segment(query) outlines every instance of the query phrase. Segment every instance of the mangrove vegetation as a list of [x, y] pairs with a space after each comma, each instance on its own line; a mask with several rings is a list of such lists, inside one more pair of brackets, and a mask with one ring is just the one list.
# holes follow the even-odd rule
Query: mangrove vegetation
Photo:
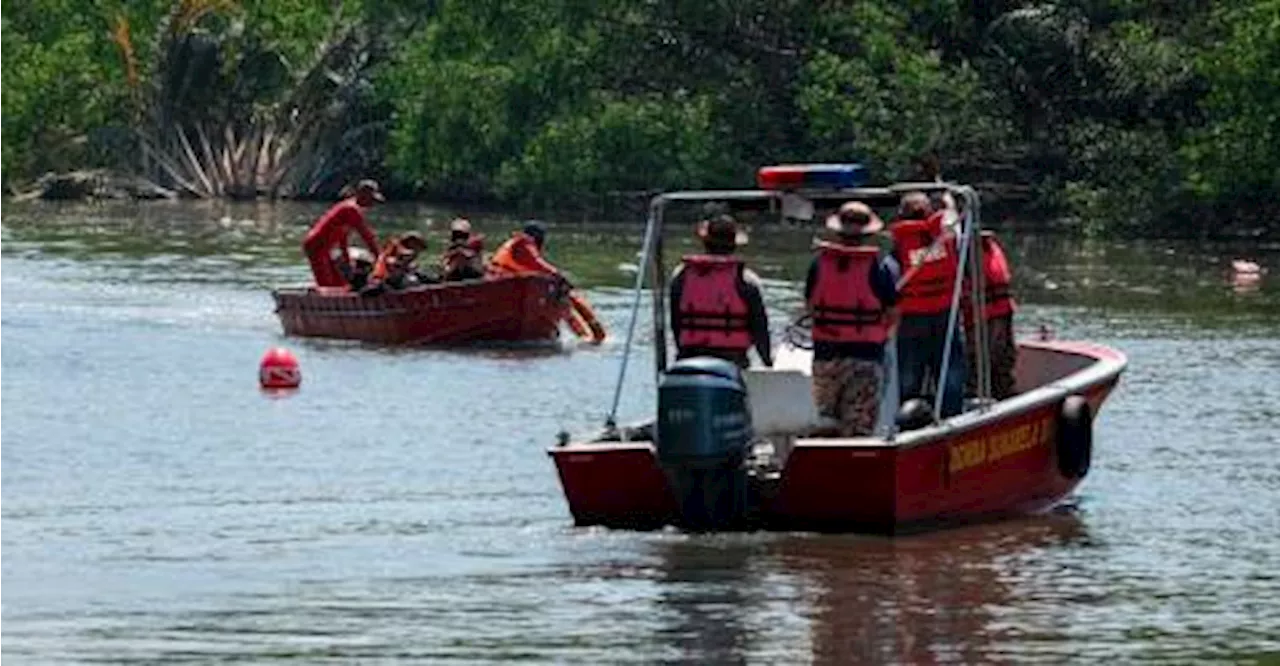
[[21, 192], [43, 176], [73, 171], [116, 174], [178, 196], [330, 198], [361, 175], [381, 178], [395, 196], [500, 204], [528, 209], [603, 209], [662, 188], [746, 187], [759, 164], [792, 161], [862, 161], [879, 180], [919, 177], [935, 156], [945, 178], [978, 183], [990, 199], [1019, 214], [1054, 216], [1085, 233], [1109, 235], [1277, 234], [1280, 224], [1280, 0], [1152, 2], [1125, 0], [1021, 2], [758, 0], [26, 0], [3, 8], [3, 175], [6, 191]]

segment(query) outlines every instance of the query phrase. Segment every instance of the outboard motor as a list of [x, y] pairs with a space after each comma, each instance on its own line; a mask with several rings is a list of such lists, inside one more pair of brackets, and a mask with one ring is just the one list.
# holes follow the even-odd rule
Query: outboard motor
[[753, 435], [745, 385], [740, 369], [732, 362], [710, 357], [696, 357], [678, 361], [669, 368], [659, 384], [657, 450], [658, 460], [679, 503], [681, 527], [700, 530], [731, 528], [740, 524], [746, 513], [748, 480], [744, 464]]

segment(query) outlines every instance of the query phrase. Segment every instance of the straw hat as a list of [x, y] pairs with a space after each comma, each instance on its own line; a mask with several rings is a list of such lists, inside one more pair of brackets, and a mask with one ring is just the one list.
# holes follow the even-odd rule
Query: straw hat
[[826, 228], [842, 235], [869, 235], [881, 231], [884, 227], [883, 222], [867, 204], [859, 201], [850, 201], [843, 204], [836, 213], [828, 217], [825, 224]]

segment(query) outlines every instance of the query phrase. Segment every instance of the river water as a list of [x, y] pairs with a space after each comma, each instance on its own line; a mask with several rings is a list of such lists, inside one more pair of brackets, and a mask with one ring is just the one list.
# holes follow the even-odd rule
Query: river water
[[[14, 205], [3, 211], [3, 656], [12, 663], [520, 661], [547, 662], [818, 663], [1243, 662], [1280, 656], [1280, 283], [1280, 248], [1253, 243], [1227, 247], [1168, 242], [1116, 243], [1073, 241], [1012, 228], [1003, 234], [1015, 262], [1023, 332], [1047, 324], [1061, 337], [1090, 339], [1126, 351], [1131, 365], [1098, 419], [1094, 470], [1067, 507], [1052, 515], [896, 539], [803, 534], [691, 535], [574, 529], [545, 449], [559, 430], [582, 431], [602, 423], [623, 349], [615, 337], [601, 347], [553, 350], [403, 350], [282, 339], [267, 289], [307, 277], [296, 244], [317, 208], [174, 205], [63, 207]], [[578, 278], [612, 333], [623, 332], [639, 226], [553, 223], [550, 254]], [[804, 275], [807, 231], [757, 228], [746, 255], [766, 278], [777, 331]], [[267, 398], [256, 387], [257, 362], [266, 347], [287, 343], [302, 359], [304, 388], [290, 397]], [[638, 416], [652, 405], [651, 355], [641, 343], [623, 404], [623, 416]], [[437, 239], [450, 211], [392, 207], [374, 218], [381, 229], [430, 225]], [[1272, 268], [1259, 284], [1232, 284], [1226, 264], [1243, 255]], [[478, 220], [493, 240], [515, 222], [495, 217]], [[674, 253], [692, 242], [681, 228], [670, 236]]]

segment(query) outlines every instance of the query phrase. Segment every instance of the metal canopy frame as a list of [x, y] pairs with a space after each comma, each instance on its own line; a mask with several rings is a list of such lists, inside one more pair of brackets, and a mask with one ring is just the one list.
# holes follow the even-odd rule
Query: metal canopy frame
[[793, 195], [812, 201], [847, 201], [895, 198], [906, 192], [921, 191], [926, 193], [949, 192], [960, 206], [961, 222], [958, 238], [959, 262], [956, 284], [952, 296], [941, 371], [938, 382], [933, 412], [935, 421], [939, 419], [951, 347], [956, 344], [965, 270], [970, 271], [970, 287], [977, 362], [978, 395], [984, 408], [991, 403], [991, 390], [987, 326], [982, 314], [985, 310], [985, 277], [981, 236], [980, 198], [973, 187], [945, 182], [897, 182], [884, 187], [868, 187], [829, 189], [765, 190], [715, 190], [679, 191], [660, 194], [651, 200], [641, 256], [641, 270], [637, 271], [631, 317], [628, 326], [619, 375], [606, 425], [610, 428], [616, 427], [616, 418], [647, 272], [651, 295], [655, 375], [659, 381], [668, 364], [666, 301], [666, 276], [663, 258], [663, 228], [666, 208], [673, 203], [769, 201], [781, 202], [784, 196]]

